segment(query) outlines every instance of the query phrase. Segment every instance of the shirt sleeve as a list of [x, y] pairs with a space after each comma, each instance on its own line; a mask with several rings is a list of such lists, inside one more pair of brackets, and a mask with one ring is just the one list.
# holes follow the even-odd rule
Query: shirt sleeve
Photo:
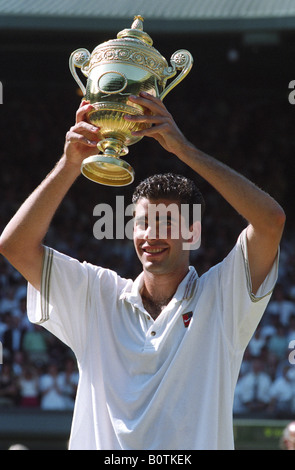
[[234, 248], [224, 260], [217, 266], [218, 284], [220, 291], [222, 324], [226, 335], [235, 350], [242, 350], [246, 347], [252, 336], [267, 306], [277, 280], [278, 273], [279, 251], [271, 269], [255, 295], [252, 290], [247, 247], [246, 228], [240, 235]]
[[95, 310], [94, 292], [99, 290], [102, 296], [110, 296], [115, 291], [118, 276], [110, 270], [98, 267], [85, 262], [81, 263], [77, 260], [50, 248], [45, 247], [41, 285], [40, 292], [28, 283], [27, 300], [27, 307], [28, 317], [31, 322], [40, 324], [71, 348], [77, 356], [83, 354], [91, 322], [91, 316]]

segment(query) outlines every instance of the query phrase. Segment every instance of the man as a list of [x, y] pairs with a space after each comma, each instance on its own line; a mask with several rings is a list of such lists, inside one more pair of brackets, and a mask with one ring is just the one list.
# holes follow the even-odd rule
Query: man
[[264, 371], [264, 363], [259, 357], [255, 357], [252, 363], [252, 369], [239, 380], [241, 380], [240, 387], [241, 392], [240, 395], [240, 399], [245, 407], [245, 412], [248, 411], [255, 414], [260, 414], [267, 410], [270, 402], [270, 390], [272, 381], [270, 375]]
[[[147, 109], [145, 116], [124, 116], [128, 120], [147, 122], [152, 127], [134, 134], [153, 137], [169, 152], [173, 153], [213, 186], [249, 223], [226, 259], [200, 278], [189, 264], [189, 252], [182, 249], [184, 240], [170, 237], [158, 238], [157, 226], [152, 236], [147, 216], [150, 203], [179, 203], [179, 199], [166, 193], [157, 200], [147, 192], [135, 197], [135, 217], [134, 238], [135, 248], [143, 266], [143, 273], [134, 281], [123, 279], [112, 271], [79, 262], [49, 248], [45, 248], [42, 243], [56, 209], [79, 174], [82, 160], [93, 153], [99, 138], [99, 131], [86, 121], [86, 114], [92, 106], [84, 102], [77, 112], [75, 124], [67, 134], [63, 156], [49, 175], [24, 203], [3, 232], [0, 242], [1, 251], [29, 282], [28, 297], [28, 311], [32, 321], [40, 321], [74, 350], [79, 366], [80, 376], [70, 442], [70, 449], [233, 449], [232, 418], [233, 394], [244, 350], [258, 323], [270, 297], [277, 276], [278, 248], [285, 221], [284, 212], [277, 202], [241, 175], [197, 149], [185, 138], [164, 105], [158, 98], [144, 93], [129, 99]], [[196, 233], [189, 242], [199, 237], [200, 226], [196, 224]]]

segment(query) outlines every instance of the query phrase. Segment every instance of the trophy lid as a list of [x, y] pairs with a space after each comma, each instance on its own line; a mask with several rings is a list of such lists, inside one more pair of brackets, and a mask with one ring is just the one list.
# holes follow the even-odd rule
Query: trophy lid
[[81, 69], [83, 74], [88, 77], [92, 70], [97, 66], [114, 63], [127, 64], [143, 68], [152, 74], [157, 76], [160, 81], [167, 80], [168, 75], [171, 75], [166, 59], [153, 46], [153, 41], [147, 33], [143, 31], [143, 17], [139, 15], [135, 16], [130, 29], [125, 29], [117, 33], [117, 38], [102, 43], [95, 47], [91, 54], [87, 51], [90, 59], [83, 63]]
[[124, 38], [131, 38], [140, 40], [152, 47], [153, 41], [151, 38], [147, 33], [143, 31], [143, 24], [144, 18], [140, 15], [136, 15], [130, 29], [125, 29], [121, 31], [117, 34], [117, 39]]

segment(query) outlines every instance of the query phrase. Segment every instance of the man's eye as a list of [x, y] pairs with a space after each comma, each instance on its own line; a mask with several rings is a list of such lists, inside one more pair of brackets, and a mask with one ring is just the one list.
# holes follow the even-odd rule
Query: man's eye
[[147, 220], [141, 219], [137, 219], [136, 222], [136, 226], [142, 229], [146, 229], [148, 225], [146, 221]]
[[173, 223], [171, 219], [164, 219], [159, 221], [159, 225], [164, 226], [170, 227], [174, 224]]

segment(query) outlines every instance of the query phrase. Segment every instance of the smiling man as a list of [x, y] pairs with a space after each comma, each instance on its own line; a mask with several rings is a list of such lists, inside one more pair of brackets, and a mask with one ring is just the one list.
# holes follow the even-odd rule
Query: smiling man
[[[190, 251], [183, 248], [189, 245], [195, 246], [196, 240], [199, 240], [201, 232], [201, 216], [204, 211], [204, 201], [202, 195], [193, 182], [182, 176], [168, 173], [163, 175], [154, 175], [141, 182], [133, 194], [133, 201], [135, 205], [134, 228], [134, 243], [137, 254], [143, 266], [144, 282], [141, 295], [144, 306], [155, 320], [173, 296], [177, 287], [189, 271], [189, 257]], [[155, 275], [158, 280], [154, 283]], [[184, 211], [184, 207], [189, 210]], [[196, 206], [200, 210], [195, 210]]]
[[279, 244], [285, 221], [284, 211], [275, 200], [248, 180], [222, 163], [202, 152], [186, 139], [161, 100], [145, 93], [130, 99], [148, 110], [144, 116], [124, 116], [128, 120], [147, 122], [151, 127], [135, 134], [153, 138], [211, 184], [248, 222], [228, 256], [200, 277], [189, 263], [189, 252], [183, 244], [191, 244], [200, 238], [200, 220], [189, 219], [185, 234], [177, 227], [179, 236], [171, 236], [174, 223], [181, 220], [181, 211], [168, 217], [167, 234], [161, 233], [162, 215], [156, 216], [152, 227], [148, 215], [149, 205], [157, 203], [169, 209], [169, 205], [202, 204], [202, 198], [192, 182], [176, 175], [156, 175], [141, 183], [134, 192], [135, 215], [134, 244], [144, 269], [135, 281], [123, 279], [112, 270], [77, 261], [42, 244], [57, 207], [79, 174], [82, 160], [93, 153], [99, 138], [99, 130], [87, 122], [86, 116], [92, 105], [84, 102], [77, 112], [75, 125], [67, 133], [63, 155], [53, 170], [24, 203], [1, 234], [0, 250], [28, 281], [28, 311], [31, 321], [40, 323], [72, 348], [76, 356], [80, 374], [70, 441], [70, 449], [154, 450], [233, 449], [232, 410], [234, 391], [244, 351], [267, 305], [277, 278]]

